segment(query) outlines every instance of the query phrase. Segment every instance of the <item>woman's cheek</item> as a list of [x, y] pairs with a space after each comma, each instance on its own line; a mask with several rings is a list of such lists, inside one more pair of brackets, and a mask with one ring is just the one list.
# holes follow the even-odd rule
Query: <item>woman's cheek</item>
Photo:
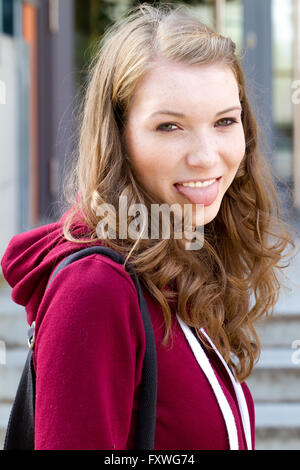
[[240, 132], [237, 136], [232, 136], [230, 144], [230, 148], [228, 153], [230, 159], [233, 166], [239, 166], [239, 165], [243, 158], [244, 157], [246, 148], [245, 143], [244, 134]]

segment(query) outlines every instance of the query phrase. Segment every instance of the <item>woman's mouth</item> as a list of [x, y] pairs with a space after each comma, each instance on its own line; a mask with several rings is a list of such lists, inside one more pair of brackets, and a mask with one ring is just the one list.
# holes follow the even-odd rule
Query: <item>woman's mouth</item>
[[216, 199], [218, 195], [220, 181], [221, 177], [214, 179], [205, 181], [201, 183], [197, 181], [193, 182], [183, 183], [177, 183], [174, 185], [177, 191], [182, 195], [188, 199], [191, 203], [196, 204], [203, 204], [204, 206], [208, 206], [212, 204]]

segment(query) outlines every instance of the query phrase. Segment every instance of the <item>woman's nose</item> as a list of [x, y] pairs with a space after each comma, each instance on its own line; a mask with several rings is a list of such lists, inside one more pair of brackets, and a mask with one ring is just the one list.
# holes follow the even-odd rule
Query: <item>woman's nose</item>
[[187, 156], [187, 164], [191, 166], [208, 168], [213, 167], [220, 162], [220, 157], [216, 142], [212, 139], [205, 138], [203, 139], [198, 139], [196, 145], [193, 145], [193, 148], [188, 151]]

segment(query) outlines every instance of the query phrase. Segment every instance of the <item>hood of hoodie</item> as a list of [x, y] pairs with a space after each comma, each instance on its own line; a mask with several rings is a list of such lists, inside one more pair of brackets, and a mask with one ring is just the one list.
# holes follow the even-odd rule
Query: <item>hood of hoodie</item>
[[[52, 273], [57, 265], [65, 258], [72, 253], [92, 245], [102, 245], [103, 241], [97, 240], [90, 244], [78, 243], [67, 241], [63, 234], [63, 224], [67, 215], [73, 210], [72, 206], [57, 222], [42, 226], [36, 228], [16, 235], [12, 237], [1, 260], [2, 271], [5, 279], [12, 288], [11, 297], [14, 302], [25, 307], [27, 317], [27, 321], [29, 325], [36, 320], [38, 309], [45, 292], [47, 285]], [[76, 238], [84, 238], [88, 236], [90, 229], [83, 221], [75, 216], [72, 221], [72, 235]], [[171, 310], [176, 309], [177, 303], [176, 299], [168, 299]], [[164, 289], [169, 291], [169, 287], [167, 284]]]
[[[12, 300], [16, 303], [25, 306], [29, 326], [36, 318], [37, 312], [51, 274], [57, 264], [64, 258], [70, 254], [88, 246], [82, 243], [76, 243], [66, 240], [63, 235], [63, 223], [67, 215], [72, 209], [72, 208], [64, 214], [59, 221], [30, 230], [13, 236], [8, 245], [1, 261], [1, 265], [4, 277], [8, 283], [12, 287], [11, 296]], [[88, 234], [89, 228], [82, 222], [74, 220], [74, 225], [72, 221], [72, 233], [74, 237], [78, 237]]]

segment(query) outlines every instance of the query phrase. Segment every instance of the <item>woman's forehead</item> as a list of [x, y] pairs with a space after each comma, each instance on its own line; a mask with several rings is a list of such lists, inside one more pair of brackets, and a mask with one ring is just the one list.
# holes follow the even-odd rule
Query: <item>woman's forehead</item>
[[139, 112], [148, 117], [152, 116], [163, 110], [172, 110], [179, 113], [198, 105], [212, 110], [217, 107], [216, 113], [231, 106], [239, 104], [239, 94], [238, 85], [234, 73], [229, 67], [222, 64], [208, 65], [200, 65], [170, 64], [168, 63], [155, 66], [145, 74], [136, 88], [130, 107], [132, 111]]

